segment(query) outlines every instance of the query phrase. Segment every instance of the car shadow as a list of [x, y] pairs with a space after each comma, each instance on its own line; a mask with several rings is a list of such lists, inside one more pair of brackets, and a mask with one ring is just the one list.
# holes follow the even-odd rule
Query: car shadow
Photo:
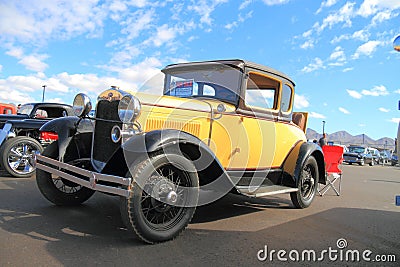
[[[96, 194], [84, 204], [74, 207], [57, 207], [46, 201], [32, 184], [32, 180], [28, 181], [17, 180], [17, 183], [7, 183], [12, 189], [0, 190], [0, 227], [2, 232], [23, 240], [34, 240], [24, 245], [28, 250], [33, 249], [32, 244], [40, 244], [59, 264], [68, 266], [81, 265], [112, 265], [159, 266], [160, 262], [167, 266], [179, 263], [186, 265], [199, 266], [212, 261], [216, 266], [234, 262], [246, 265], [259, 263], [255, 254], [266, 245], [272, 248], [325, 249], [336, 244], [337, 239], [346, 238], [352, 248], [370, 249], [377, 253], [400, 251], [398, 219], [399, 213], [355, 208], [333, 208], [302, 217], [302, 213], [295, 210], [289, 199], [278, 197], [271, 197], [267, 199], [256, 199], [233, 195], [229, 195], [212, 204], [198, 208], [195, 216], [192, 221], [193, 225], [225, 219], [242, 229], [258, 229], [256, 230], [210, 230], [205, 227], [198, 229], [189, 228], [175, 240], [151, 246], [145, 244], [132, 236], [123, 225], [119, 211], [119, 198]], [[265, 212], [265, 225], [254, 227], [251, 217], [243, 224], [243, 215], [262, 216], [256, 213]], [[287, 209], [287, 212], [294, 212], [290, 219], [282, 219], [281, 209]], [[269, 221], [279, 222], [270, 225]], [[29, 264], [29, 256], [25, 263]], [[41, 265], [49, 265], [43, 261]]]

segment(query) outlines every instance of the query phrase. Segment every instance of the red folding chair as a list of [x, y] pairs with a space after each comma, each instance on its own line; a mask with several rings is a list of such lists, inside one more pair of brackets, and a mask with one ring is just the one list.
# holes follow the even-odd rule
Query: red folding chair
[[[339, 168], [343, 160], [343, 147], [339, 146], [331, 146], [327, 145], [322, 147], [324, 155], [326, 167], [325, 165], [327, 184], [318, 190], [319, 195], [322, 196], [330, 189], [333, 189], [338, 197], [340, 194], [341, 188], [342, 170]], [[338, 188], [334, 187], [336, 182], [338, 184]]]

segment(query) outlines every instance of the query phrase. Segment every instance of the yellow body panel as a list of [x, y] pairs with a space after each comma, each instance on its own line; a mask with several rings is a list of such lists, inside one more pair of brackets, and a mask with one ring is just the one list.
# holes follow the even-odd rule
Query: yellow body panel
[[[189, 133], [197, 137], [212, 150], [225, 169], [263, 169], [281, 166], [290, 151], [299, 140], [306, 142], [304, 132], [292, 123], [284, 122], [278, 122], [266, 119], [237, 114], [233, 105], [223, 103], [226, 111], [222, 113], [217, 112], [217, 106], [223, 102], [209, 99], [205, 100], [179, 98], [168, 96], [156, 96], [140, 94], [135, 94], [142, 101], [142, 113], [138, 120], [145, 132], [162, 129], [175, 129]], [[279, 143], [277, 140], [279, 135]]]

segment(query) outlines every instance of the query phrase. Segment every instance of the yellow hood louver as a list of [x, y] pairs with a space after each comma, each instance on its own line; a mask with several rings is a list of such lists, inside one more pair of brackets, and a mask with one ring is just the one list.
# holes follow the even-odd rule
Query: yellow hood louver
[[178, 121], [169, 120], [153, 118], [148, 118], [146, 121], [144, 130], [147, 132], [149, 131], [163, 129], [174, 129], [184, 131], [196, 136], [199, 136], [200, 130], [200, 123], [196, 122]]

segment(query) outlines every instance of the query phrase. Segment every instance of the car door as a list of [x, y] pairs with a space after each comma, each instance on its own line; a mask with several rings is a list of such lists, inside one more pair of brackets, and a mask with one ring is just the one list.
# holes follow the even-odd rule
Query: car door
[[[293, 89], [287, 90], [291, 92], [282, 99], [282, 87], [286, 84], [283, 80], [274, 74], [262, 72], [254, 69], [248, 69], [245, 83], [241, 101], [239, 105], [238, 113], [241, 117], [241, 127], [237, 129], [241, 131], [238, 146], [240, 152], [235, 155], [232, 165], [237, 169], [254, 170], [263, 170], [280, 167], [290, 151], [299, 140], [304, 139], [304, 134], [300, 128], [291, 124], [290, 120], [293, 98]], [[280, 109], [284, 106], [284, 110]]]

